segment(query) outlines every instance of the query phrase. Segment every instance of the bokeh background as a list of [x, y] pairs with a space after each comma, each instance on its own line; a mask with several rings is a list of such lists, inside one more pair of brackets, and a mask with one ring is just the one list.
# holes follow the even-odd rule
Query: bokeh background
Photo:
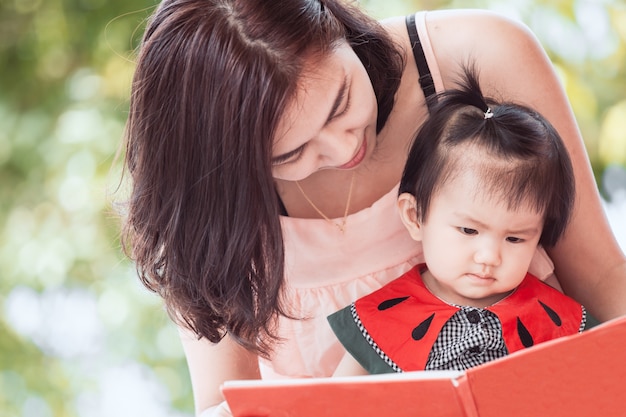
[[[0, 417], [192, 416], [193, 403], [187, 369], [176, 332], [166, 315], [158, 298], [141, 287], [131, 264], [122, 256], [119, 241], [119, 222], [111, 206], [120, 179], [120, 165], [113, 162], [123, 134], [134, 55], [146, 19], [157, 0], [0, 0], [0, 226]], [[623, 0], [549, 1], [536, 0], [458, 1], [361, 0], [362, 6], [379, 18], [425, 9], [469, 7], [490, 8], [526, 23], [535, 32], [550, 55], [566, 89], [579, 122], [612, 226], [622, 246], [626, 248], [626, 14]]]

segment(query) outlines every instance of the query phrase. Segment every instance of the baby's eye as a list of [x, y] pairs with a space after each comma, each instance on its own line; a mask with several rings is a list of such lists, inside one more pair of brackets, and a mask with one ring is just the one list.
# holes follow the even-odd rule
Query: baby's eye
[[524, 241], [524, 239], [516, 237], [507, 237], [506, 240], [511, 243], [520, 243]]
[[478, 233], [477, 230], [470, 228], [464, 227], [460, 227], [459, 229], [461, 233], [462, 233], [466, 235], [474, 235]]

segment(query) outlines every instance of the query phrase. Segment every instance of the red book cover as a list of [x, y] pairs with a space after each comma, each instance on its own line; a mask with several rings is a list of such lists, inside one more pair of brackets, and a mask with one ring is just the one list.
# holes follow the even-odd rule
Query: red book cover
[[222, 391], [231, 408], [234, 417], [380, 417], [515, 417], [541, 416], [552, 417], [626, 417], [626, 397], [623, 393], [626, 380], [626, 316], [603, 324], [583, 333], [550, 341], [466, 371], [428, 371], [354, 377], [272, 380], [228, 381], [222, 387]]
[[222, 390], [235, 417], [297, 417], [335, 417], [339, 416], [362, 417], [406, 417], [422, 415], [427, 416], [463, 416], [463, 408], [457, 397], [454, 379], [463, 373], [451, 370], [450, 372], [425, 372], [348, 377], [261, 381], [231, 381], [224, 384]]
[[580, 334], [550, 341], [490, 363], [466, 371], [466, 379], [471, 391], [476, 409], [479, 417], [519, 417], [538, 416], [561, 417], [626, 417], [626, 318], [621, 318], [603, 324]]

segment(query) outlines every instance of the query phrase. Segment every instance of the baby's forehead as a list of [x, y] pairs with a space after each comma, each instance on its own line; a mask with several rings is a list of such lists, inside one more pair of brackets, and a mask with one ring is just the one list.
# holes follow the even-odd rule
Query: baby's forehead
[[505, 173], [521, 169], [526, 169], [532, 162], [528, 155], [520, 153], [519, 150], [513, 151], [510, 150], [510, 145], [501, 144], [497, 141], [484, 139], [478, 136], [453, 143], [446, 141], [442, 144], [438, 153], [444, 157], [445, 165], [452, 169], [461, 170], [473, 168], [488, 175], [493, 172], [501, 172]]
[[508, 159], [496, 156], [492, 154], [469, 151], [464, 153], [458, 151], [457, 155], [450, 155], [450, 159], [443, 170], [438, 189], [451, 191], [462, 189], [475, 199], [490, 202], [496, 205], [503, 205], [514, 211], [521, 210], [526, 211], [543, 212], [538, 207], [543, 205], [537, 201], [536, 184], [528, 183], [524, 184], [524, 172], [533, 168], [520, 159]]
[[506, 175], [516, 171], [522, 161], [511, 158], [507, 158], [499, 155], [482, 145], [473, 143], [464, 142], [453, 146], [445, 150], [443, 160], [441, 182], [446, 183], [459, 178], [470, 179], [482, 184], [488, 185], [497, 179], [501, 175]]

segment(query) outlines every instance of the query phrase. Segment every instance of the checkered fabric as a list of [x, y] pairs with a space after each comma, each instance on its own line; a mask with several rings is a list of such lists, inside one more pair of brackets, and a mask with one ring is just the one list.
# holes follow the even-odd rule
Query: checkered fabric
[[502, 335], [502, 326], [496, 315], [487, 310], [471, 307], [461, 307], [461, 310], [454, 314], [444, 326], [433, 346], [428, 359], [426, 370], [464, 370], [502, 357], [508, 354]]

